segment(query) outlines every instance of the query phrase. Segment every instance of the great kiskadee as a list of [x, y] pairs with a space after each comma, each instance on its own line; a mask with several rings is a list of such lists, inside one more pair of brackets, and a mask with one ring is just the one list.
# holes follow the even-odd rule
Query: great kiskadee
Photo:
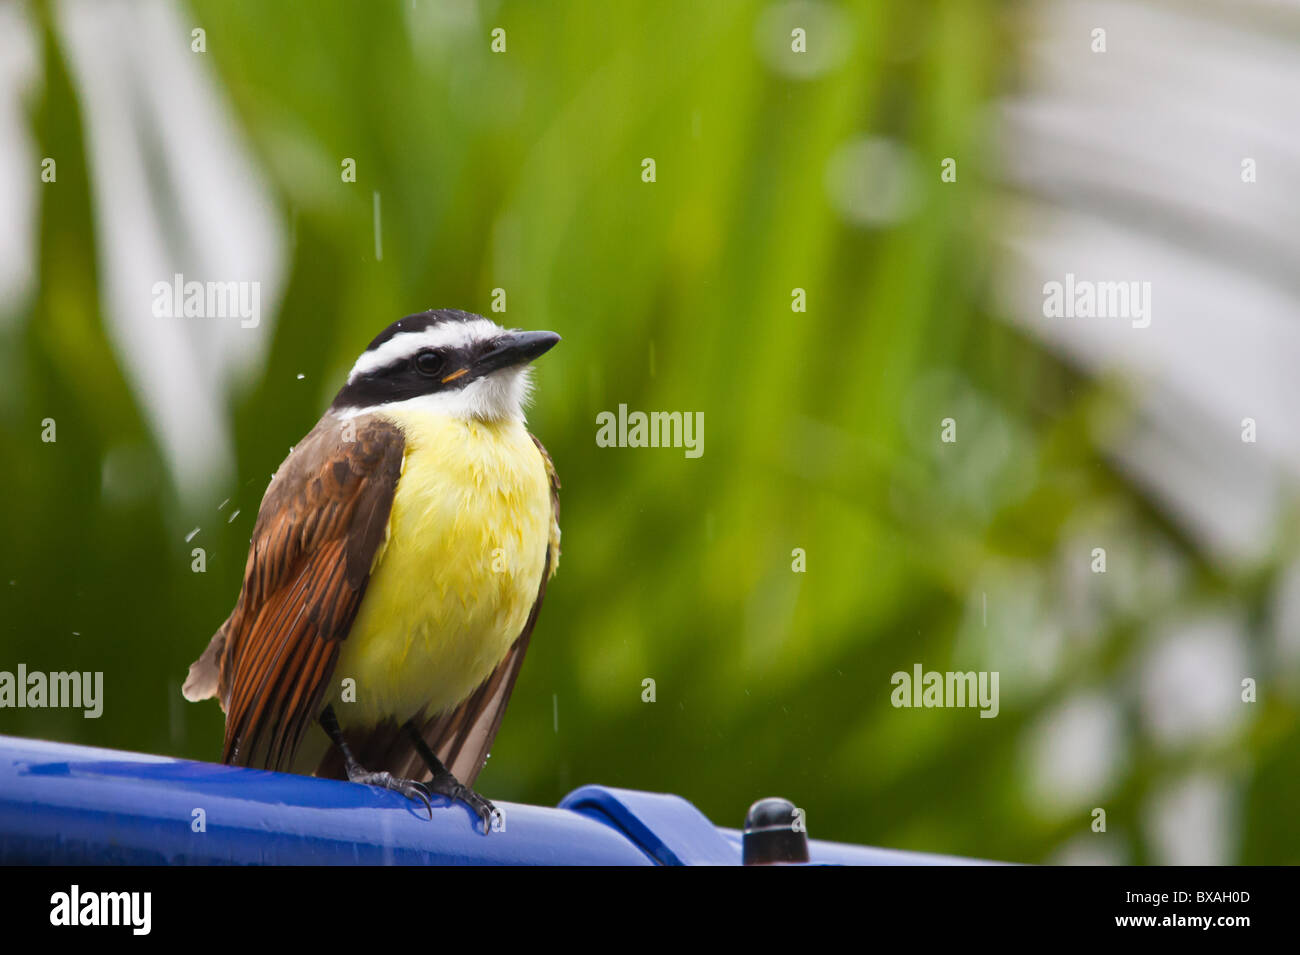
[[340, 778], [394, 789], [430, 808], [430, 793], [465, 802], [490, 826], [493, 805], [471, 789], [496, 735], [559, 555], [558, 482], [550, 457], [525, 426], [523, 407], [531, 388], [529, 363], [560, 341], [556, 333], [509, 331], [482, 317], [456, 310], [432, 310], [402, 318], [377, 336], [359, 358], [326, 414], [281, 464], [262, 499], [237, 604], [188, 673], [182, 692], [191, 701], [217, 696], [227, 717], [222, 758], [227, 763]]

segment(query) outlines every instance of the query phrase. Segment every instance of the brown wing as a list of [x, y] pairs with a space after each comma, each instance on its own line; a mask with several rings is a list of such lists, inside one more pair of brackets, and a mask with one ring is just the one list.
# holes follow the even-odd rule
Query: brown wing
[[[545, 562], [537, 598], [521, 632], [504, 659], [474, 693], [452, 710], [415, 719], [426, 742], [442, 763], [465, 785], [471, 787], [483, 767], [502, 720], [544, 599], [548, 580], [559, 564], [559, 480], [549, 454], [537, 439], [532, 438], [543, 458], [551, 487], [552, 519]], [[374, 727], [348, 734], [348, 741], [359, 761], [368, 768], [382, 768], [405, 778], [427, 779], [431, 774], [400, 728], [389, 719]], [[318, 776], [339, 776], [343, 770], [341, 756], [331, 747], [317, 771]]]
[[345, 421], [329, 416], [295, 448], [267, 489], [256, 523], [239, 602], [217, 637], [224, 637], [218, 692], [227, 715], [223, 762], [287, 770], [308, 726], [317, 718], [343, 640], [347, 636], [363, 596], [375, 556], [386, 537], [388, 518], [404, 454], [404, 439], [398, 427], [373, 416]]

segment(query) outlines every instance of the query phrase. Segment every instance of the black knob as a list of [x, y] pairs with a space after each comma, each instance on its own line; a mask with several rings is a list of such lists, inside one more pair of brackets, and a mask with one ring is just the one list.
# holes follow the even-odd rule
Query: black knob
[[807, 837], [802, 824], [802, 814], [789, 800], [773, 797], [757, 801], [750, 808], [745, 819], [743, 841], [743, 865], [760, 865], [784, 863], [808, 863], [810, 858]]

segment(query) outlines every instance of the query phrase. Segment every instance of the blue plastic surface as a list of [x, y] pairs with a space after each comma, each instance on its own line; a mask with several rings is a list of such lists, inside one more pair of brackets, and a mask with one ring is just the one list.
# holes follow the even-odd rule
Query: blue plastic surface
[[[858, 866], [910, 866], [989, 865], [998, 864], [979, 859], [887, 849], [810, 839], [809, 843], [810, 865]], [[719, 833], [733, 846], [735, 852], [741, 853], [743, 846], [743, 832], [733, 829], [718, 829]]]
[[[465, 805], [436, 800], [431, 821], [423, 809], [397, 793], [351, 783], [148, 755], [0, 736], [0, 864], [113, 865], [210, 864], [341, 865], [355, 864], [686, 865], [740, 865], [742, 833], [716, 827], [690, 803], [678, 796], [587, 785], [574, 791], [556, 808], [497, 802], [504, 815], [504, 830], [484, 835], [477, 817]], [[811, 863], [839, 865], [966, 864], [972, 861], [810, 840]]]
[[566, 796], [560, 805], [606, 823], [623, 832], [662, 865], [742, 865], [741, 844], [729, 841], [695, 806], [678, 796], [596, 786], [584, 786]]
[[[161, 864], [502, 864], [651, 865], [654, 861], [618, 832], [580, 813], [501, 802], [506, 831], [484, 835], [476, 816], [464, 805], [435, 800], [432, 822], [422, 808], [396, 793], [352, 783], [0, 736], [0, 864], [140, 865]], [[201, 810], [206, 831], [195, 832], [196, 810]]]

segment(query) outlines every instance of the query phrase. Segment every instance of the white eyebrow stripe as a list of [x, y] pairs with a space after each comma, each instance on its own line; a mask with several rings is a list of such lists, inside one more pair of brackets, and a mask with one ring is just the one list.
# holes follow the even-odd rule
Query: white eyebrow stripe
[[445, 322], [419, 332], [400, 332], [376, 349], [362, 354], [354, 365], [348, 377], [349, 384], [366, 374], [388, 366], [428, 348], [463, 347], [474, 342], [486, 340], [504, 331], [501, 327], [486, 319], [481, 318], [465, 322]]

